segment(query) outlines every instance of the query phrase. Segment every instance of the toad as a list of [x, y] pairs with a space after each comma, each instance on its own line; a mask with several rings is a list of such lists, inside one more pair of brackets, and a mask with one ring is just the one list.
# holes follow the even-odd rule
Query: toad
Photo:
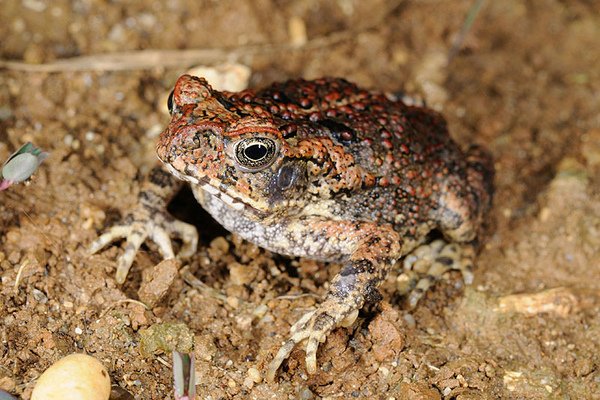
[[318, 306], [297, 321], [268, 368], [267, 378], [272, 381], [278, 369], [297, 344], [305, 343], [307, 372], [317, 371], [316, 349], [335, 328], [353, 325], [360, 309], [381, 299], [378, 288], [396, 262], [404, 258], [404, 273], [413, 282], [408, 301], [413, 307], [426, 290], [447, 271], [459, 270], [466, 284], [472, 283], [472, 260], [492, 198], [493, 163], [487, 152], [477, 145], [464, 151], [450, 138], [444, 117], [429, 108], [408, 105], [394, 96], [362, 89], [343, 79], [294, 80], [273, 84], [262, 90], [248, 90], [236, 93], [216, 91], [202, 78], [185, 75], [178, 79], [168, 103], [172, 121], [161, 134], [156, 149], [163, 166], [154, 168], [147, 178], [139, 195], [139, 205], [126, 219], [127, 223], [112, 227], [92, 244], [91, 251], [96, 252], [118, 238], [126, 239], [124, 250], [117, 263], [116, 281], [123, 283], [139, 247], [147, 239], [154, 241], [164, 258], [175, 257], [170, 236], [179, 236], [183, 243], [178, 257], [188, 257], [196, 251], [198, 236], [195, 227], [175, 219], [166, 212], [166, 204], [184, 181], [189, 183], [198, 202], [226, 229], [264, 248], [277, 253], [343, 264], [340, 272], [331, 280], [328, 291]]

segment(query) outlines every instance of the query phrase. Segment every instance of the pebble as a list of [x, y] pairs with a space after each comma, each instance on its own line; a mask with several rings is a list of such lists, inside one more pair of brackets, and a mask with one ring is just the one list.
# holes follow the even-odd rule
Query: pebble
[[303, 400], [310, 400], [314, 398], [314, 395], [310, 389], [306, 387], [304, 387], [300, 389], [298, 395], [298, 399]]
[[78, 400], [82, 399], [93, 400], [108, 400], [110, 395], [111, 389], [110, 379], [107, 370], [101, 362], [93, 357], [83, 354], [71, 354], [61, 359], [49, 367], [38, 379], [31, 395], [31, 400]]
[[248, 369], [247, 373], [249, 378], [255, 383], [259, 383], [262, 381], [262, 377], [258, 369], [252, 367]]

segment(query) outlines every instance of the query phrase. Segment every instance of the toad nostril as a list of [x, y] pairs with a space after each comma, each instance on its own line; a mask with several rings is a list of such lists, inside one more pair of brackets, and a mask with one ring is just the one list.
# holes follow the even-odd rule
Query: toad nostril
[[181, 142], [180, 146], [187, 150], [191, 150], [202, 149], [208, 151], [211, 149], [215, 149], [219, 146], [219, 142], [218, 137], [215, 132], [211, 129], [197, 129], [195, 130], [190, 130], [182, 134], [181, 138]]
[[202, 144], [201, 136], [201, 132], [199, 131], [194, 131], [196, 132], [191, 132], [182, 139], [181, 146], [184, 148], [188, 150], [194, 150], [200, 148]]

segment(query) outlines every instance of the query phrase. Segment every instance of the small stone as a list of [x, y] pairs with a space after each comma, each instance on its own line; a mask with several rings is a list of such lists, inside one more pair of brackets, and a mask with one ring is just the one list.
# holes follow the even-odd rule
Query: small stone
[[411, 328], [415, 328], [416, 326], [416, 321], [413, 315], [409, 313], [405, 313], [407, 314], [404, 314], [403, 318], [407, 325]]
[[240, 305], [240, 299], [234, 296], [228, 296], [226, 300], [227, 304], [234, 309], [237, 309]]
[[[8, 257], [8, 261], [12, 264], [15, 265], [20, 261], [21, 257], [21, 256], [20, 252], [16, 251], [14, 251], [10, 253]], [[8, 238], [9, 240], [11, 239], [9, 238]], [[10, 235], [10, 232], [9, 233]]]
[[550, 208], [546, 207], [543, 207], [539, 214], [539, 220], [542, 222], [547, 222], [550, 216], [551, 216], [551, 212]]
[[453, 389], [459, 386], [460, 384], [458, 380], [459, 379], [451, 378], [450, 379], [446, 379], [440, 382], [439, 381], [439, 385], [449, 389]]
[[258, 369], [252, 367], [248, 369], [247, 373], [249, 378], [253, 380], [252, 381], [256, 383], [260, 383], [262, 381], [262, 377]]
[[218, 237], [213, 239], [210, 244], [208, 249], [208, 253], [211, 259], [215, 260], [220, 259], [223, 255], [228, 253], [230, 246], [228, 241], [223, 237]]
[[47, 303], [48, 299], [48, 297], [43, 292], [39, 290], [34, 288], [33, 290], [32, 288], [32, 294], [35, 300], [43, 304]]
[[143, 280], [138, 293], [140, 300], [151, 308], [157, 305], [167, 294], [170, 288], [173, 284], [177, 276], [179, 263], [176, 259], [166, 259], [153, 267], [145, 270], [143, 274]]
[[485, 373], [488, 378], [493, 378], [495, 375], [495, 370], [493, 366], [489, 364], [486, 364], [484, 369]]
[[206, 334], [204, 335], [199, 335], [194, 338], [195, 345], [194, 348], [194, 353], [197, 359], [207, 361], [211, 361], [217, 352], [217, 348], [215, 344], [212, 336]]
[[299, 390], [298, 395], [298, 399], [303, 400], [310, 400], [314, 398], [314, 394], [313, 393], [310, 389], [306, 387], [303, 387]]
[[258, 270], [249, 265], [245, 265], [235, 262], [231, 263], [228, 266], [232, 283], [236, 285], [245, 285], [251, 283], [258, 274]]
[[588, 358], [584, 359], [580, 359], [575, 362], [575, 368], [574, 366], [575, 375], [579, 377], [587, 376], [588, 375], [593, 371], [594, 367], [592, 361]]
[[246, 377], [243, 382], [243, 386], [249, 389], [252, 389], [255, 383], [254, 382], [250, 377]]
[[190, 69], [185, 73], [191, 75], [204, 77], [211, 85], [215, 90], [224, 90], [234, 92], [240, 91], [246, 89], [252, 72], [249, 67], [238, 63], [224, 63], [214, 66], [197, 66]]
[[254, 309], [253, 313], [252, 313], [255, 318], [259, 319], [265, 316], [265, 315], [268, 311], [269, 310], [267, 305], [263, 304], [261, 304]]
[[66, 134], [63, 138], [63, 143], [67, 146], [71, 146], [73, 142], [74, 138], [71, 134]]
[[297, 16], [290, 17], [288, 24], [288, 32], [290, 37], [290, 41], [293, 46], [300, 46], [305, 45], [308, 39], [307, 36], [306, 22], [303, 19]]

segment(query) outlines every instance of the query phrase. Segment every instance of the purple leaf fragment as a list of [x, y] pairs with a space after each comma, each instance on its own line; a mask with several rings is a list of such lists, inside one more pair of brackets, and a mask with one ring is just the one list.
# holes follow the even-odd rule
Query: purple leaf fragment
[[4, 163], [0, 172], [2, 179], [0, 182], [0, 191], [5, 189], [15, 183], [18, 183], [29, 179], [37, 169], [43, 160], [49, 155], [40, 149], [35, 147], [32, 143], [27, 142], [7, 159], [9, 160]]
[[175, 400], [192, 400], [196, 398], [194, 360], [193, 354], [182, 353], [175, 350], [173, 352], [173, 364], [174, 382]]
[[0, 400], [17, 400], [17, 398], [13, 396], [9, 393], [1, 389], [0, 390]]

